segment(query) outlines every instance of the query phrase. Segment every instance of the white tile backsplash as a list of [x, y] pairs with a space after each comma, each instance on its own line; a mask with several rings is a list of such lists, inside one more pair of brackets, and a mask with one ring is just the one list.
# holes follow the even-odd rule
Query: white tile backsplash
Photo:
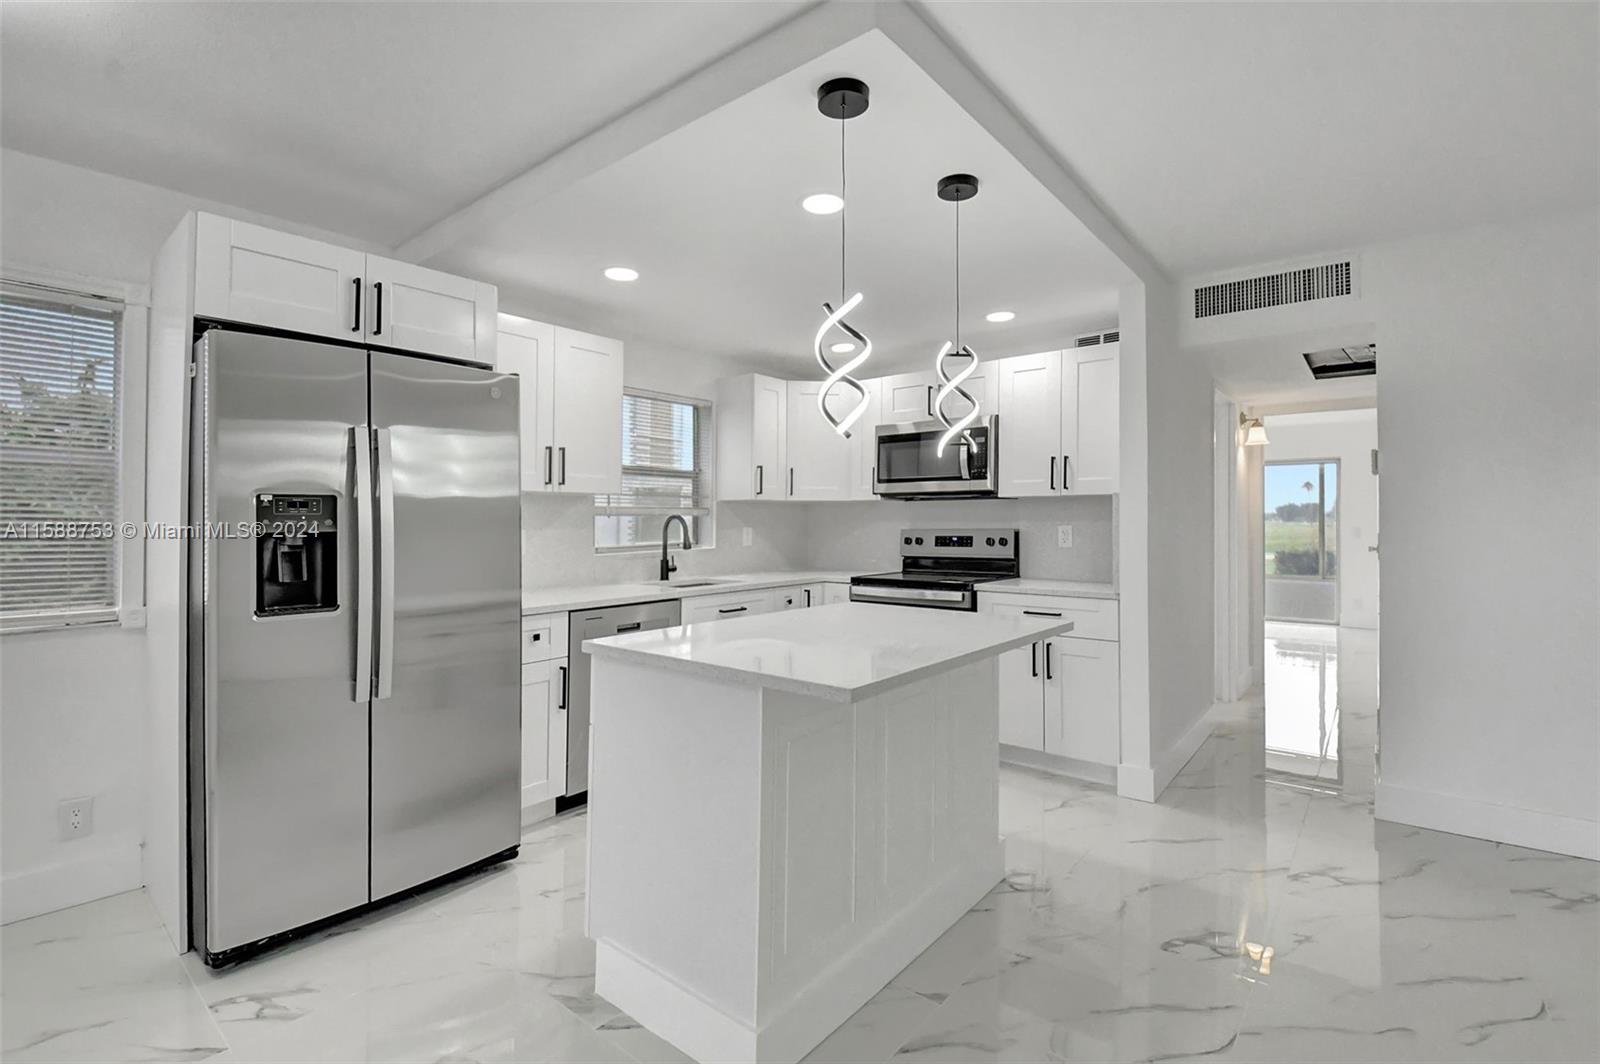
[[[1115, 506], [1111, 496], [1017, 500], [873, 501], [846, 503], [726, 502], [716, 505], [716, 546], [675, 552], [682, 575], [711, 575], [791, 569], [815, 569], [872, 572], [899, 568], [899, 531], [909, 527], [1000, 527], [1020, 529], [1021, 573], [1030, 578], [1104, 582], [1115, 581]], [[524, 584], [530, 587], [654, 580], [658, 575], [659, 551], [596, 555], [593, 546], [593, 504], [590, 496], [531, 494], [523, 495]], [[1073, 547], [1057, 548], [1057, 525], [1073, 526]], [[752, 529], [752, 546], [741, 546], [744, 528]]]

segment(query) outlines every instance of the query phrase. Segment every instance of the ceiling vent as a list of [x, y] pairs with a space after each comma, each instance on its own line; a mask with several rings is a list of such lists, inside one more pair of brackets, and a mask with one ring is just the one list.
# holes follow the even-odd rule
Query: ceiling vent
[[1089, 334], [1075, 338], [1074, 347], [1080, 348], [1120, 342], [1120, 330], [1107, 331], [1109, 332]]
[[1303, 356], [1314, 378], [1320, 380], [1333, 379], [1376, 374], [1376, 350], [1375, 343], [1352, 347], [1339, 347], [1304, 353]]
[[1353, 262], [1348, 260], [1196, 287], [1194, 294], [1194, 318], [1201, 318], [1351, 295], [1353, 290]]

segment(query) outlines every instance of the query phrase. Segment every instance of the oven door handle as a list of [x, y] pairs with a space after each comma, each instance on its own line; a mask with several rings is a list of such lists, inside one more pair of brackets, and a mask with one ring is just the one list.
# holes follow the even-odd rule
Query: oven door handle
[[975, 605], [975, 595], [973, 591], [907, 587], [888, 587], [872, 585], [852, 584], [850, 591], [850, 600], [856, 602], [934, 606], [945, 608], [973, 609]]

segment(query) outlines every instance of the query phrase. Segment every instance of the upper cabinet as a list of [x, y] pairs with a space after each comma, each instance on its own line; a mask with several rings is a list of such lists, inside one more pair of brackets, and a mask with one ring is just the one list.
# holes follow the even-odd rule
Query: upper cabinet
[[607, 495], [621, 490], [621, 415], [624, 349], [620, 341], [510, 315], [499, 315], [498, 370], [519, 374], [523, 490]]
[[319, 241], [201, 212], [196, 215], [195, 315], [393, 348], [483, 364], [495, 363], [497, 293], [493, 286]]
[[1118, 343], [1004, 358], [991, 364], [995, 385], [995, 412], [1000, 415], [999, 494], [1010, 497], [1070, 494], [1110, 494], [1118, 491], [1119, 378]]
[[788, 497], [787, 426], [789, 403], [788, 382], [761, 374], [748, 374], [720, 380], [717, 385], [715, 422], [717, 442], [717, 495], [724, 500], [784, 499]]
[[[817, 405], [822, 381], [786, 381], [787, 402], [786, 433], [787, 475], [785, 486], [788, 498], [799, 500], [845, 500], [851, 497], [860, 452], [853, 442], [860, 435], [863, 418], [855, 422], [850, 440], [841, 436], [823, 416]], [[834, 417], [844, 418], [859, 400], [854, 390], [847, 387], [836, 387], [829, 397], [829, 411]]]
[[[935, 409], [940, 380], [934, 371], [898, 374], [878, 379], [881, 411], [880, 418], [883, 423], [926, 421], [936, 417]], [[977, 402], [980, 415], [993, 414], [989, 385], [990, 367], [994, 363], [979, 363], [976, 371], [960, 385]], [[959, 396], [951, 396], [945, 407], [953, 417], [963, 416], [969, 408]]]
[[491, 365], [494, 360], [498, 292], [493, 286], [386, 258], [367, 255], [365, 284], [370, 290], [367, 338], [375, 344]]

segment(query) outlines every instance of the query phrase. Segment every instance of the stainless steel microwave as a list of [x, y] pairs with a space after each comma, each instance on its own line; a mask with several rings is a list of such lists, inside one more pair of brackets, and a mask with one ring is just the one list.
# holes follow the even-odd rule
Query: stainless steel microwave
[[874, 491], [880, 496], [902, 498], [994, 497], [997, 492], [997, 415], [978, 418], [967, 430], [972, 439], [971, 447], [958, 435], [940, 456], [936, 447], [946, 428], [938, 420], [877, 425], [875, 440]]

